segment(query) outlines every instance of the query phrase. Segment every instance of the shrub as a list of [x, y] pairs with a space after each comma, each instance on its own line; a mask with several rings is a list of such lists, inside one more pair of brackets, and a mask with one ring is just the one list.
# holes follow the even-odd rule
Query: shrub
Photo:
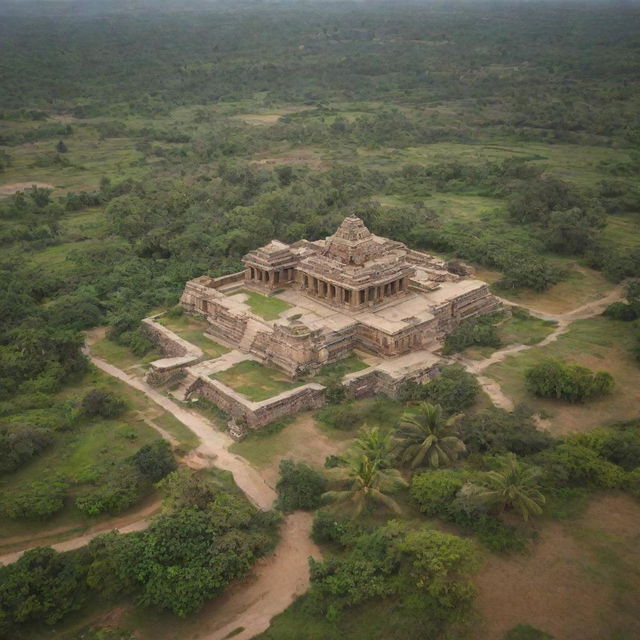
[[28, 551], [14, 563], [0, 568], [0, 636], [6, 638], [26, 637], [18, 632], [19, 625], [31, 622], [44, 622], [49, 625], [55, 624], [70, 612], [79, 609], [85, 600], [87, 589], [85, 579], [86, 569], [81, 552], [61, 554], [48, 547], [41, 547]]
[[336, 429], [348, 431], [358, 428], [364, 423], [364, 419], [360, 411], [350, 402], [332, 405], [332, 404], [325, 405], [316, 415], [318, 420], [331, 427]]
[[411, 488], [411, 495], [418, 504], [421, 512], [429, 517], [446, 515], [457, 494], [464, 482], [461, 473], [448, 469], [430, 471], [413, 477]]
[[453, 331], [446, 336], [443, 350], [443, 354], [447, 355], [459, 352], [471, 346], [487, 346], [496, 349], [501, 346], [501, 341], [499, 337], [497, 328], [494, 324], [496, 318], [492, 316], [484, 316], [486, 317], [474, 318], [463, 322]]
[[100, 389], [93, 389], [84, 396], [81, 403], [82, 410], [87, 416], [94, 417], [113, 418], [122, 414], [126, 409], [126, 402], [121, 398], [111, 392]]
[[358, 527], [352, 521], [339, 516], [334, 513], [320, 510], [316, 514], [313, 521], [312, 532], [312, 539], [317, 543], [333, 543], [345, 546], [353, 542], [356, 537], [361, 533]]
[[2, 501], [2, 510], [9, 517], [15, 519], [33, 519], [46, 520], [63, 509], [65, 496], [68, 486], [66, 482], [58, 477], [50, 480], [32, 482], [25, 490], [5, 495]]
[[612, 376], [608, 372], [602, 371], [594, 373], [588, 368], [554, 359], [548, 359], [526, 370], [525, 378], [528, 390], [538, 396], [562, 399], [572, 402], [582, 402], [591, 398], [611, 393], [614, 383]]
[[613, 303], [606, 308], [602, 315], [620, 321], [632, 321], [638, 318], [636, 307], [621, 301]]
[[597, 452], [581, 444], [564, 443], [536, 455], [536, 461], [545, 469], [547, 477], [546, 482], [551, 488], [569, 486], [608, 489], [620, 486], [623, 480], [624, 472], [622, 468], [600, 457]]
[[549, 634], [538, 629], [528, 624], [520, 624], [511, 629], [504, 635], [502, 640], [554, 640], [554, 637]]
[[310, 510], [319, 508], [321, 495], [326, 491], [326, 480], [321, 474], [302, 462], [297, 463], [286, 459], [280, 462], [280, 478], [276, 486], [278, 496], [277, 507], [286, 513], [297, 509]]
[[502, 453], [510, 451], [520, 456], [533, 454], [545, 449], [552, 445], [555, 440], [547, 433], [538, 429], [533, 422], [530, 413], [524, 407], [517, 407], [513, 414], [496, 407], [492, 408], [465, 417], [456, 424], [459, 435], [465, 443], [470, 452], [488, 453]]
[[480, 390], [480, 386], [474, 376], [466, 371], [461, 365], [455, 364], [442, 367], [439, 375], [426, 384], [420, 385], [413, 383], [404, 384], [399, 391], [398, 397], [402, 402], [413, 401], [424, 401], [434, 404], [439, 404], [447, 414], [457, 413], [473, 405]]
[[0, 473], [14, 471], [47, 448], [53, 442], [53, 435], [50, 430], [26, 425], [16, 425], [11, 427], [0, 426]]
[[139, 499], [143, 488], [140, 473], [137, 468], [130, 464], [125, 463], [111, 468], [106, 472], [99, 474], [96, 484], [78, 497], [75, 503], [77, 508], [86, 515], [93, 516], [104, 513], [117, 514], [134, 505]]
[[154, 483], [160, 480], [176, 469], [177, 465], [170, 446], [165, 440], [159, 439], [150, 444], [142, 446], [132, 457], [131, 461], [143, 475], [147, 477]]
[[611, 427], [594, 429], [587, 433], [571, 436], [570, 442], [583, 445], [595, 451], [598, 455], [628, 471], [640, 466], [640, 421], [636, 420], [612, 425]]
[[639, 467], [628, 473], [624, 479], [623, 483], [623, 487], [636, 498], [640, 499], [640, 467]]

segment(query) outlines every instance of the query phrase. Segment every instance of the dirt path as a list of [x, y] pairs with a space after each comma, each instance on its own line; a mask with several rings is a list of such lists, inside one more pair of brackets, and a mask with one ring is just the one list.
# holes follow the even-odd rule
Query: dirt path
[[[128, 533], [145, 529], [150, 522], [151, 518], [160, 508], [162, 500], [155, 500], [154, 502], [139, 510], [125, 517], [113, 519], [90, 528], [82, 535], [49, 546], [58, 551], [69, 551], [83, 546], [89, 543], [93, 538], [102, 533], [118, 529], [121, 533]], [[45, 542], [38, 544], [33, 544], [23, 549], [0, 556], [0, 564], [10, 564], [16, 561], [27, 551], [42, 545]], [[46, 537], [50, 537], [56, 533], [48, 532]], [[9, 538], [2, 542], [10, 542]], [[39, 539], [32, 536], [31, 540]]]
[[[233, 635], [234, 640], [247, 640], [265, 631], [269, 626], [271, 619], [289, 606], [294, 600], [305, 592], [309, 586], [308, 556], [317, 559], [321, 558], [319, 550], [310, 538], [312, 515], [307, 513], [299, 512], [288, 516], [281, 529], [281, 538], [277, 548], [272, 554], [258, 561], [254, 569], [254, 575], [236, 584], [223, 595], [208, 605], [203, 613], [206, 620], [206, 628], [199, 628], [202, 635], [197, 636], [203, 640], [223, 640], [232, 632], [242, 627], [242, 631]], [[295, 570], [305, 566], [305, 571]]]
[[87, 352], [93, 364], [106, 373], [121, 380], [137, 390], [141, 391], [157, 404], [170, 413], [186, 426], [201, 440], [202, 444], [195, 451], [214, 462], [216, 467], [231, 472], [236, 483], [256, 506], [261, 509], [270, 509], [276, 497], [275, 490], [266, 483], [258, 472], [245, 460], [239, 456], [230, 453], [227, 449], [234, 441], [225, 434], [216, 430], [215, 426], [208, 420], [202, 416], [180, 406], [175, 402], [162, 394], [141, 379], [130, 375], [118, 368], [94, 356]]
[[537, 311], [525, 305], [514, 303], [503, 298], [498, 299], [507, 306], [519, 306], [528, 310], [531, 315], [538, 318], [556, 323], [555, 329], [539, 343], [532, 345], [509, 345], [494, 352], [489, 356], [481, 360], [472, 360], [463, 356], [458, 356], [453, 359], [462, 364], [468, 371], [476, 376], [481, 386], [495, 405], [508, 411], [512, 411], [514, 406], [513, 401], [503, 393], [499, 384], [492, 379], [479, 374], [492, 365], [503, 361], [511, 355], [531, 349], [545, 346], [557, 340], [560, 336], [568, 331], [572, 323], [576, 321], [590, 318], [601, 314], [608, 305], [624, 298], [624, 283], [619, 283], [607, 295], [595, 301], [590, 302], [568, 312], [555, 315]]

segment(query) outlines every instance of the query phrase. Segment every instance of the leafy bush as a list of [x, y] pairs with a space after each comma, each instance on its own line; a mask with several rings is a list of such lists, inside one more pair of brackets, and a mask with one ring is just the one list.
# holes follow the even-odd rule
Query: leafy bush
[[625, 321], [632, 321], [638, 318], [636, 307], [622, 301], [618, 301], [609, 305], [605, 310], [602, 315], [616, 320]]
[[414, 477], [412, 482], [411, 495], [418, 505], [422, 513], [429, 517], [437, 517], [455, 524], [466, 533], [475, 535], [479, 541], [493, 551], [500, 552], [522, 551], [527, 547], [527, 536], [514, 527], [505, 524], [479, 507], [466, 504], [458, 495], [465, 479], [462, 473], [448, 469], [426, 472]]
[[608, 489], [618, 487], [623, 482], [624, 472], [622, 468], [600, 457], [597, 452], [583, 445], [566, 442], [536, 455], [535, 459], [546, 471], [546, 483], [551, 487], [564, 487], [569, 486]]
[[319, 508], [321, 495], [326, 491], [326, 480], [321, 474], [302, 462], [296, 463], [290, 460], [285, 459], [280, 462], [280, 478], [276, 486], [278, 496], [277, 507], [286, 513], [297, 509], [308, 510]]
[[77, 508], [83, 513], [89, 516], [94, 516], [104, 513], [117, 514], [134, 505], [141, 497], [143, 486], [141, 475], [137, 468], [131, 464], [126, 463], [115, 466], [99, 474], [95, 484], [78, 496], [75, 502]]
[[331, 620], [336, 620], [343, 610], [365, 602], [393, 596], [418, 610], [428, 620], [431, 633], [441, 630], [446, 623], [463, 620], [470, 609], [475, 591], [468, 575], [477, 567], [472, 544], [467, 540], [424, 527], [410, 532], [399, 522], [392, 522], [386, 526], [358, 538], [345, 554], [319, 562], [311, 561], [311, 577], [312, 587], [307, 598], [308, 609]]
[[83, 411], [87, 416], [94, 417], [113, 418], [122, 414], [126, 409], [126, 402], [121, 398], [112, 392], [101, 389], [93, 389], [84, 396], [81, 403], [81, 407]]
[[520, 624], [511, 629], [503, 636], [502, 640], [554, 640], [553, 636], [534, 627], [528, 624]]
[[448, 355], [462, 351], [467, 348], [473, 346], [487, 346], [496, 349], [501, 346], [501, 342], [495, 322], [495, 317], [491, 316], [483, 316], [485, 317], [473, 318], [463, 322], [453, 331], [446, 336], [443, 350], [443, 354]]
[[352, 521], [328, 511], [319, 510], [314, 517], [312, 529], [312, 539], [317, 543], [332, 543], [344, 546], [354, 542], [355, 537], [361, 533], [359, 529]]
[[350, 402], [343, 403], [337, 404], [328, 404], [318, 411], [316, 415], [317, 419], [329, 426], [336, 429], [349, 431], [357, 428], [364, 423], [364, 419], [359, 409]]
[[158, 439], [152, 443], [142, 447], [132, 456], [131, 461], [141, 473], [154, 483], [160, 480], [176, 469], [177, 465], [175, 460], [169, 443], [162, 439]]
[[474, 414], [464, 416], [456, 425], [459, 435], [466, 444], [468, 451], [483, 453], [502, 453], [510, 451], [520, 456], [536, 453], [552, 445], [555, 440], [547, 433], [538, 429], [533, 422], [529, 411], [522, 407], [517, 407], [513, 414], [496, 407], [491, 408]]
[[430, 471], [414, 476], [411, 485], [411, 495], [418, 504], [421, 512], [430, 517], [447, 514], [450, 507], [464, 483], [462, 474], [456, 471], [448, 469]]
[[583, 434], [579, 434], [571, 437], [570, 442], [583, 445], [595, 451], [598, 455], [628, 471], [640, 466], [640, 421], [634, 420], [613, 425], [609, 427], [603, 427], [595, 429]]
[[442, 367], [439, 375], [426, 384], [420, 385], [413, 383], [405, 383], [399, 390], [398, 399], [404, 402], [426, 401], [432, 404], [439, 404], [447, 414], [457, 413], [473, 405], [480, 391], [480, 386], [474, 376], [466, 371], [462, 366], [457, 364]]
[[70, 612], [79, 609], [85, 601], [88, 589], [85, 581], [86, 569], [82, 552], [76, 552], [61, 554], [48, 547], [40, 547], [26, 552], [16, 562], [0, 568], [0, 637], [13, 638], [22, 636], [16, 631], [19, 625], [31, 622], [44, 622], [49, 625], [55, 624]]
[[34, 481], [23, 491], [8, 493], [2, 498], [2, 510], [6, 516], [15, 519], [33, 519], [46, 520], [63, 509], [65, 496], [68, 486], [66, 482], [58, 477], [42, 481]]
[[624, 479], [624, 486], [627, 491], [636, 498], [640, 499], [640, 467], [639, 467], [628, 473]]
[[14, 471], [47, 448], [53, 441], [53, 435], [50, 430], [26, 425], [17, 425], [10, 427], [0, 425], [0, 473]]
[[527, 370], [525, 375], [526, 383], [528, 390], [538, 396], [562, 399], [572, 402], [582, 402], [588, 399], [611, 393], [614, 385], [614, 380], [608, 372], [602, 371], [594, 373], [588, 368], [554, 359], [547, 359]]

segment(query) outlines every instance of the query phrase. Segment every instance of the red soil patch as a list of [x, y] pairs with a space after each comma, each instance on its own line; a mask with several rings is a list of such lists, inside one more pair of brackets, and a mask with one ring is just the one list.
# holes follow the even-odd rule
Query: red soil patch
[[508, 557], [490, 556], [476, 580], [478, 595], [476, 605], [484, 620], [472, 636], [478, 640], [498, 640], [509, 629], [521, 623], [531, 624], [561, 640], [602, 640], [606, 638], [636, 638], [640, 637], [640, 555], [640, 503], [625, 495], [601, 495], [592, 500], [584, 516], [575, 521], [562, 524], [554, 522], [545, 524], [539, 540], [534, 544], [530, 554]]
[[13, 183], [2, 185], [0, 185], [0, 196], [12, 195], [13, 194], [20, 191], [25, 191], [30, 189], [34, 186], [42, 188], [54, 189], [53, 185], [47, 183], [37, 182], [33, 182], [27, 182]]

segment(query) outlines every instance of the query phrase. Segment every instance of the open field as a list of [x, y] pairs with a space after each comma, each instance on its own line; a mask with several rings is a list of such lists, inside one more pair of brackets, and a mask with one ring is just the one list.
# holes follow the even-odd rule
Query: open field
[[470, 636], [478, 640], [499, 640], [507, 630], [519, 624], [528, 623], [562, 640], [633, 640], [640, 635], [640, 621], [636, 613], [640, 607], [640, 536], [640, 503], [625, 495], [603, 494], [592, 498], [584, 515], [575, 520], [562, 523], [551, 522], [545, 523], [529, 554], [518, 556], [488, 556], [476, 580], [479, 591], [476, 606], [483, 619]]
[[[599, 425], [637, 417], [640, 404], [640, 386], [638, 382], [638, 365], [630, 352], [633, 342], [633, 329], [626, 323], [598, 317], [574, 322], [566, 333], [559, 336], [557, 340], [543, 347], [528, 350], [508, 357], [502, 362], [492, 365], [484, 371], [484, 375], [494, 379], [500, 384], [504, 393], [516, 403], [523, 402], [534, 409], [550, 416], [552, 432], [557, 434], [584, 431]], [[524, 374], [528, 368], [546, 358], [552, 357], [574, 362], [593, 369], [608, 371], [614, 378], [616, 387], [611, 395], [589, 401], [584, 404], [573, 404], [563, 401], [537, 398], [525, 390]]]

